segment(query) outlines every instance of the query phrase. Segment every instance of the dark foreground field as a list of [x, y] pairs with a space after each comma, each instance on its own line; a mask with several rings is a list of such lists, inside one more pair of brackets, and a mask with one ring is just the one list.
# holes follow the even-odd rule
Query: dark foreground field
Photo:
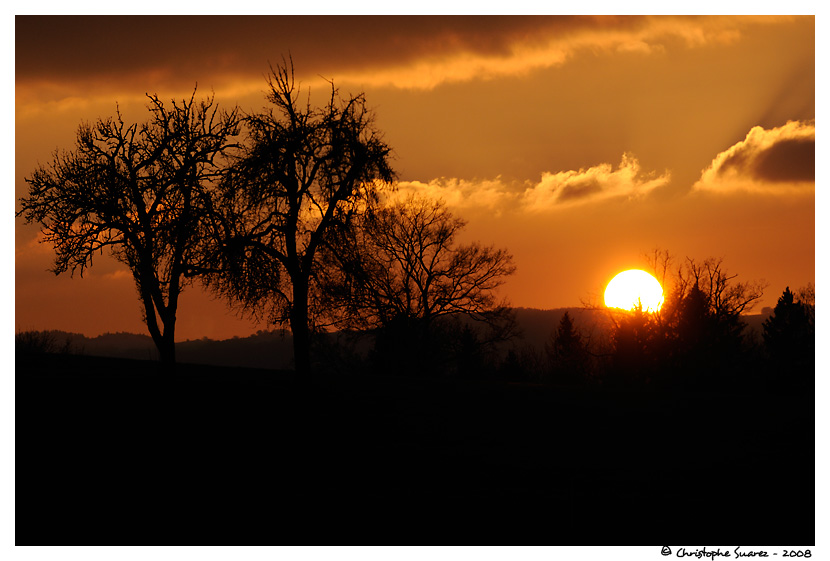
[[183, 365], [173, 375], [148, 362], [76, 356], [42, 355], [16, 358], [16, 545], [53, 544], [406, 544], [429, 543], [486, 544], [717, 544], [810, 545], [814, 543], [814, 404], [812, 398], [756, 396], [667, 395], [576, 391], [537, 386], [398, 378], [321, 381], [315, 389], [296, 388], [283, 373]]

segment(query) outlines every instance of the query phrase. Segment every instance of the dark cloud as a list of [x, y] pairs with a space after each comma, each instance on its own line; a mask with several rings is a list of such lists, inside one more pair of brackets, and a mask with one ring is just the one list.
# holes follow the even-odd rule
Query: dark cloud
[[558, 195], [558, 199], [563, 202], [580, 199], [602, 192], [602, 186], [598, 180], [594, 178], [589, 179], [581, 180], [567, 183], [561, 187]]
[[789, 189], [782, 189], [782, 185], [791, 185], [808, 186], [815, 182], [815, 126], [813, 121], [791, 121], [782, 126], [766, 130], [760, 126], [751, 128], [744, 141], [739, 142], [717, 155], [710, 166], [705, 170], [696, 185], [696, 189], [724, 192], [736, 190], [744, 190], [788, 193]]
[[103, 95], [113, 90], [130, 91], [189, 89], [195, 84], [220, 90], [238, 86], [243, 78], [248, 86], [268, 73], [269, 63], [278, 64], [289, 54], [295, 60], [298, 78], [306, 83], [321, 76], [343, 83], [389, 87], [429, 89], [443, 83], [507, 75], [523, 75], [529, 70], [566, 64], [578, 52], [618, 52], [646, 54], [663, 51], [666, 41], [696, 46], [719, 41], [731, 41], [741, 27], [752, 24], [754, 19], [723, 17], [631, 16], [199, 16], [17, 16], [15, 22], [15, 71], [19, 93], [41, 100], [90, 97], [90, 90]]
[[718, 175], [722, 177], [734, 173], [744, 174], [755, 178], [761, 181], [772, 182], [815, 181], [815, 140], [810, 138], [800, 138], [788, 139], [784, 138], [763, 149], [754, 149], [750, 145], [746, 149], [734, 151], [725, 158], [718, 169]]
[[797, 138], [781, 140], [756, 156], [756, 164], [753, 170], [754, 176], [760, 180], [774, 182], [815, 181], [815, 138]]
[[[607, 26], [613, 23], [592, 18], [519, 16], [96, 16], [17, 16], [15, 22], [17, 80], [35, 78], [76, 79], [82, 76], [116, 75], [153, 70], [163, 66], [173, 75], [192, 73], [193, 68], [266, 73], [268, 61], [276, 62], [289, 53], [297, 60], [317, 71], [391, 61], [397, 62], [432, 52], [455, 50], [494, 54], [506, 52], [514, 38], [531, 36], [543, 30], [565, 33], [574, 28]], [[634, 20], [623, 19], [629, 26]]]

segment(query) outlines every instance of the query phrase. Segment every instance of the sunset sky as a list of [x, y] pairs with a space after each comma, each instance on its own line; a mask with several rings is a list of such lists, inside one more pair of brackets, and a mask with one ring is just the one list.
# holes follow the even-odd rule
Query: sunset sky
[[[644, 17], [361, 17], [194, 17], [75, 17], [17, 16], [15, 27], [15, 199], [27, 194], [26, 178], [57, 149], [72, 148], [79, 123], [115, 115], [116, 103], [129, 122], [147, 118], [145, 92], [167, 100], [214, 92], [220, 107], [238, 105], [247, 112], [262, 109], [268, 68], [290, 53], [301, 85], [325, 96], [328, 78], [346, 95], [363, 91], [392, 150], [401, 189], [443, 198], [454, 213], [468, 222], [463, 239], [508, 248], [518, 269], [502, 289], [512, 305], [548, 309], [597, 301], [609, 279], [626, 268], [646, 268], [643, 254], [662, 247], [679, 259], [721, 257], [726, 268], [744, 281], [765, 280], [769, 285], [756, 311], [774, 304], [786, 286], [797, 288], [815, 281], [815, 91], [815, 17]], [[127, 267], [104, 255], [82, 277], [51, 274], [53, 248], [38, 242], [40, 228], [15, 220], [15, 323], [17, 329], [58, 329], [93, 335], [118, 331], [146, 333], [133, 281]], [[267, 327], [238, 318], [195, 285], [181, 298], [176, 339], [241, 337]]]

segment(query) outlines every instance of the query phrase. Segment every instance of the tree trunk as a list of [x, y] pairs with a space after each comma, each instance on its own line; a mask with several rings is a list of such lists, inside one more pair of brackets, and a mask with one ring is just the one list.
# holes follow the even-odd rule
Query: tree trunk
[[153, 341], [156, 346], [159, 353], [159, 359], [165, 365], [170, 366], [175, 364], [175, 345], [174, 341], [175, 325], [175, 312], [168, 318], [161, 317], [163, 330], [160, 328], [153, 300], [148, 291], [140, 289], [142, 284], [138, 283], [139, 289], [144, 307], [145, 321]]
[[176, 360], [175, 355], [175, 345], [172, 338], [168, 338], [166, 334], [162, 337], [161, 344], [156, 344], [159, 352], [160, 360], [165, 366], [173, 366]]
[[290, 324], [292, 332], [296, 382], [305, 385], [311, 382], [310, 338], [308, 322], [308, 283], [301, 280], [293, 283], [293, 300], [290, 315]]
[[164, 327], [164, 331], [161, 339], [162, 343], [159, 347], [160, 358], [161, 362], [167, 366], [171, 366], [175, 364], [176, 360], [175, 339], [175, 314], [172, 317], [163, 322]]

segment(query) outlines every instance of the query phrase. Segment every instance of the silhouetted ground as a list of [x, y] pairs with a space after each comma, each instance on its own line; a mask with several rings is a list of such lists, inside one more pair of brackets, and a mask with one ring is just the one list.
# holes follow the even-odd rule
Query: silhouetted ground
[[292, 385], [289, 373], [184, 365], [173, 374], [150, 362], [66, 355], [16, 357], [16, 544], [336, 544], [431, 543], [480, 544], [814, 544], [814, 406], [812, 398], [751, 396], [673, 395], [568, 390], [528, 385], [387, 377], [321, 381], [314, 389]]

